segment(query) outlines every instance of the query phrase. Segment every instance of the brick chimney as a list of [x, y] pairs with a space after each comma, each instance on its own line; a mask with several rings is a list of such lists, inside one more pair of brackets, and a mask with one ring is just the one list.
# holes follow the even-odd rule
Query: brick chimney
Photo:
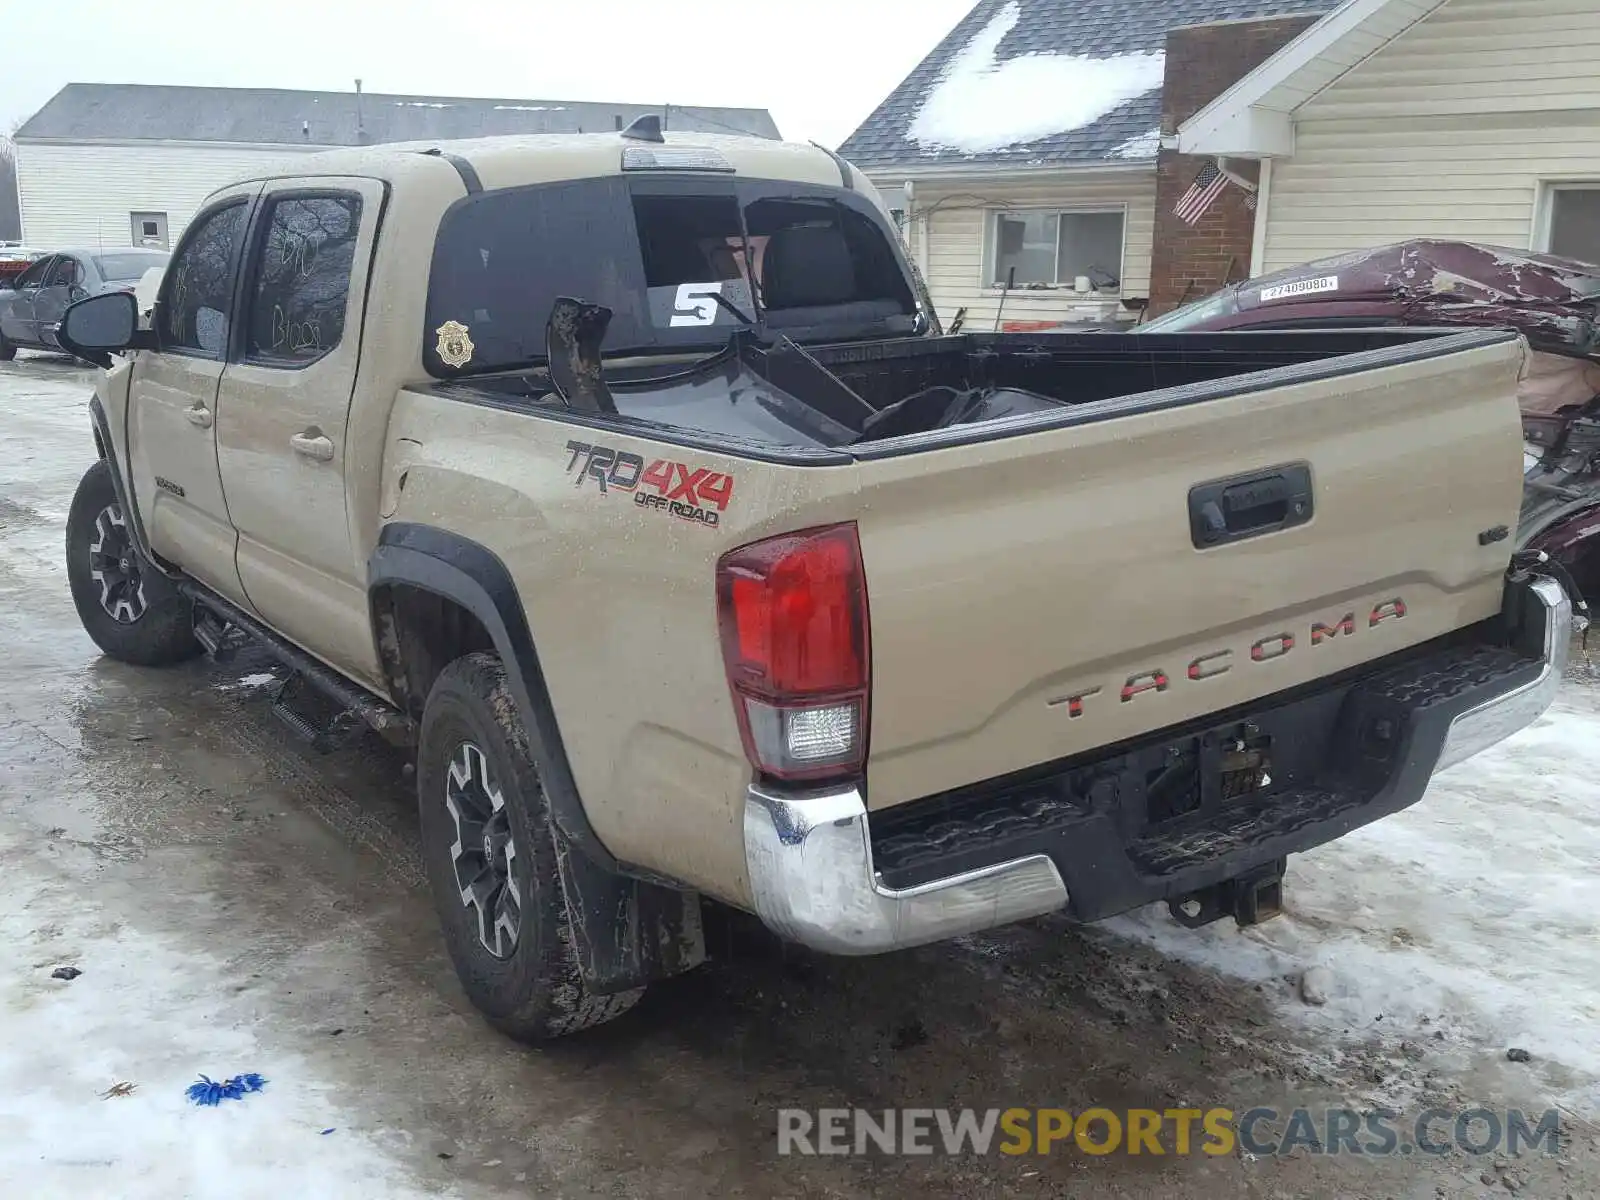
[[[1255, 213], [1245, 205], [1246, 192], [1236, 186], [1228, 186], [1194, 226], [1187, 225], [1171, 212], [1174, 206], [1209, 159], [1161, 149], [1157, 161], [1157, 188], [1149, 316], [1159, 315], [1229, 284], [1249, 277]], [[1163, 96], [1162, 134], [1175, 135], [1179, 126], [1317, 20], [1315, 16], [1270, 18], [1178, 27], [1167, 33]], [[1229, 166], [1254, 183], [1256, 164], [1236, 160]]]

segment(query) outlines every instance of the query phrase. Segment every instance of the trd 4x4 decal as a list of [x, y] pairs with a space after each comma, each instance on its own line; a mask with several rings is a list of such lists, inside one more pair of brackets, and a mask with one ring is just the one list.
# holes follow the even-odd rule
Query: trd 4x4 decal
[[579, 488], [590, 481], [603, 493], [614, 491], [631, 493], [638, 506], [714, 527], [731, 500], [734, 479], [731, 475], [660, 458], [647, 464], [643, 456], [605, 446], [572, 441], [566, 443], [571, 456], [566, 470]]

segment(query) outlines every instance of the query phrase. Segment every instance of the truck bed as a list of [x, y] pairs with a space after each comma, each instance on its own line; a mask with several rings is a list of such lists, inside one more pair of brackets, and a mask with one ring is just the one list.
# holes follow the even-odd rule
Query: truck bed
[[[983, 333], [801, 347], [785, 340], [771, 346], [736, 337], [723, 353], [691, 363], [633, 362], [606, 366], [606, 380], [618, 411], [612, 419], [652, 435], [774, 460], [839, 462], [1109, 418], [1406, 362], [1515, 337], [1503, 332], [1396, 328], [1373, 330], [1154, 335], [1115, 333]], [[538, 370], [440, 386], [450, 391], [510, 404], [563, 405], [546, 371]]]

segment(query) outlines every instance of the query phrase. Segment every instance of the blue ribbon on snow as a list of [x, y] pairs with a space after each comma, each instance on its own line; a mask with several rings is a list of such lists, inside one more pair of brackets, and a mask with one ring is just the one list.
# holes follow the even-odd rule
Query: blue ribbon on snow
[[198, 1106], [216, 1106], [224, 1099], [242, 1099], [245, 1094], [260, 1091], [268, 1081], [258, 1073], [247, 1073], [218, 1082], [204, 1075], [186, 1089], [186, 1097]]

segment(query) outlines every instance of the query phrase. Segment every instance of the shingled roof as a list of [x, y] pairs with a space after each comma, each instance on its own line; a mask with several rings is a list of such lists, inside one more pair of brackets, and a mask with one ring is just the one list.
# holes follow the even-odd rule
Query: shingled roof
[[474, 99], [364, 93], [345, 92], [70, 83], [17, 131], [17, 140], [114, 141], [167, 141], [332, 147], [431, 139], [448, 140], [492, 135], [611, 131], [646, 113], [662, 114], [669, 129], [779, 137], [771, 115], [764, 110], [515, 99]]
[[1154, 159], [1161, 116], [1160, 69], [1167, 31], [1178, 26], [1274, 16], [1320, 15], [1334, 8], [1339, 0], [982, 0], [839, 148], [841, 154], [861, 168], [1006, 165], [1019, 167], [1071, 165]]

